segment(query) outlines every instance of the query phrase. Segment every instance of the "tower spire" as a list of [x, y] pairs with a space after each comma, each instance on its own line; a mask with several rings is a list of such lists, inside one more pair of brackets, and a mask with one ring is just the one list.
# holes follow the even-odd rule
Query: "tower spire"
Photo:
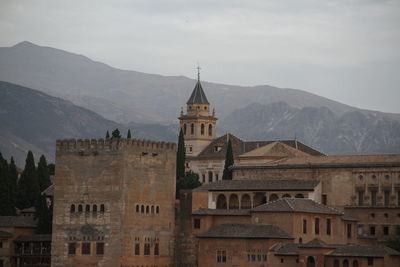
[[197, 65], [197, 77], [199, 82], [200, 80], [200, 69], [201, 69], [198, 63]]

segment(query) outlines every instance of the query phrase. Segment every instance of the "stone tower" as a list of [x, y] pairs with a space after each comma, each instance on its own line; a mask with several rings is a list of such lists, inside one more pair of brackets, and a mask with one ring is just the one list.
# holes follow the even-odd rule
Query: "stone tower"
[[175, 201], [175, 183], [176, 145], [171, 143], [157, 142], [129, 139], [65, 140], [57, 141], [56, 154], [56, 164], [52, 245], [52, 267], [127, 266], [172, 266], [174, 251]]
[[186, 115], [182, 110], [179, 118], [180, 122], [180, 126], [183, 130], [186, 150], [186, 155], [191, 156], [197, 156], [216, 136], [216, 119], [214, 110], [211, 112], [209, 103], [201, 85], [199, 71], [198, 73], [198, 79], [193, 91], [187, 103]]

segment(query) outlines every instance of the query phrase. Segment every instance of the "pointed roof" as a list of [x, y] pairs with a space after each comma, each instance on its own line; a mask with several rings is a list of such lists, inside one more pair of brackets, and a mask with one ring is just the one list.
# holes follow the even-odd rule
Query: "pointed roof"
[[203, 90], [200, 80], [198, 80], [194, 89], [188, 101], [187, 100], [187, 104], [209, 104], [209, 103]]
[[315, 238], [310, 241], [304, 244], [300, 245], [299, 246], [299, 247], [304, 248], [335, 248], [335, 246], [330, 245], [318, 238]]
[[283, 143], [283, 142], [278, 141], [274, 141], [274, 142], [268, 144], [249, 151], [249, 152], [241, 154], [240, 157], [254, 157], [259, 156], [280, 157], [288, 157], [309, 156], [309, 154], [308, 154]]

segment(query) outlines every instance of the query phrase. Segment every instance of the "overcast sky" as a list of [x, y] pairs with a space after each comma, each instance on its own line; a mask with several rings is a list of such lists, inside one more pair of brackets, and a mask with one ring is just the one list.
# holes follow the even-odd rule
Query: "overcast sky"
[[240, 0], [155, 1], [113, 0], [106, 1], [96, 0], [0, 0], [0, 46], [10, 46], [25, 40], [41, 45], [54, 47], [83, 55], [119, 68], [166, 75], [184, 75], [196, 79], [196, 63], [201, 62], [203, 80], [230, 84], [247, 85], [266, 84], [285, 88], [297, 88], [362, 108], [400, 113], [400, 0], [387, 1], [380, 0]]

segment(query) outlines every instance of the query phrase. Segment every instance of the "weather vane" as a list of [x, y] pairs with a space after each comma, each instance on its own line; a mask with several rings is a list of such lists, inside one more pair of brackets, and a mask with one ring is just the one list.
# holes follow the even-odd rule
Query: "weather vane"
[[198, 61], [197, 63], [197, 71], [198, 81], [200, 81], [200, 69], [201, 69]]

